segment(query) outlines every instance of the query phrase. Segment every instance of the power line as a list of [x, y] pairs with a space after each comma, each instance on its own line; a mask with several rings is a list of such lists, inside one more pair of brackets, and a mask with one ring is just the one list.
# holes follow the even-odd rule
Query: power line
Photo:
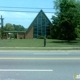
[[20, 9], [18, 8], [23, 9], [54, 9], [52, 8], [39, 8], [33, 7], [35, 8], [31, 7], [10, 7], [4, 6], [0, 6], [0, 8], [16, 8]]
[[[37, 11], [24, 11], [12, 10], [0, 10], [0, 11], [11, 12], [23, 12], [34, 13], [40, 13]], [[54, 12], [44, 12], [47, 13], [56, 13]]]

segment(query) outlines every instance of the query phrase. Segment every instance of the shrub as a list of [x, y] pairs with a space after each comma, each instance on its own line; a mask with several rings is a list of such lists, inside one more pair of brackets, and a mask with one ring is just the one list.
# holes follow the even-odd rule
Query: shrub
[[44, 37], [42, 36], [40, 36], [39, 39], [44, 39]]
[[48, 34], [47, 39], [52, 39], [51, 35], [49, 35]]
[[19, 38], [22, 39], [22, 37]]

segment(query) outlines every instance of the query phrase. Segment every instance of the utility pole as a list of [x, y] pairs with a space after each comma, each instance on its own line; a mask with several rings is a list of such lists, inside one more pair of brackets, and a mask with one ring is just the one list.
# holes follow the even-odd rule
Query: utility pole
[[1, 19], [0, 17], [1, 21], [1, 24], [0, 22], [1, 28], [1, 39], [3, 39], [3, 32], [4, 34], [3, 27], [3, 21], [4, 17], [3, 19], [1, 14]]

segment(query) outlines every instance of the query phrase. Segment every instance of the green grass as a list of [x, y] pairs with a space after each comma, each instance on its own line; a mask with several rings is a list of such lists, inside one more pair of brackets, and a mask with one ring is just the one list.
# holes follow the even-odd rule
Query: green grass
[[0, 40], [0, 47], [42, 47], [43, 45], [43, 40], [35, 39], [6, 39], [8, 40], [4, 39], [6, 40]]
[[78, 39], [79, 40], [74, 40], [70, 42], [63, 40], [48, 40], [47, 42], [47, 46], [50, 47], [80, 47], [80, 40]]
[[[44, 48], [44, 39], [2, 39], [4, 40], [0, 40], [0, 49], [4, 49], [2, 48], [7, 47], [8, 49], [12, 47], [12, 49], [18, 49], [19, 46], [21, 50], [22, 48], [22, 50], [25, 49], [23, 50], [29, 49], [27, 50], [34, 49], [32, 50], [38, 49], [42, 49], [40, 50], [48, 49], [46, 50], [50, 49], [49, 50], [61, 48], [64, 49], [62, 48], [68, 47], [66, 48], [72, 47], [80, 47], [80, 40], [79, 39], [77, 40], [71, 41], [70, 43], [66, 41], [62, 40], [58, 40], [48, 39], [46, 41], [46, 48]], [[71, 48], [73, 49], [75, 48]], [[80, 49], [80, 48], [77, 48], [79, 49]]]

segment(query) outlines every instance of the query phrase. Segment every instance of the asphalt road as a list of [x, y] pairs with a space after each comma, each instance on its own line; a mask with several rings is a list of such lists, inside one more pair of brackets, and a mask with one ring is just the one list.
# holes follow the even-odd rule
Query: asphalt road
[[0, 80], [74, 80], [74, 78], [73, 78], [75, 74], [80, 74], [80, 51], [0, 51]]

